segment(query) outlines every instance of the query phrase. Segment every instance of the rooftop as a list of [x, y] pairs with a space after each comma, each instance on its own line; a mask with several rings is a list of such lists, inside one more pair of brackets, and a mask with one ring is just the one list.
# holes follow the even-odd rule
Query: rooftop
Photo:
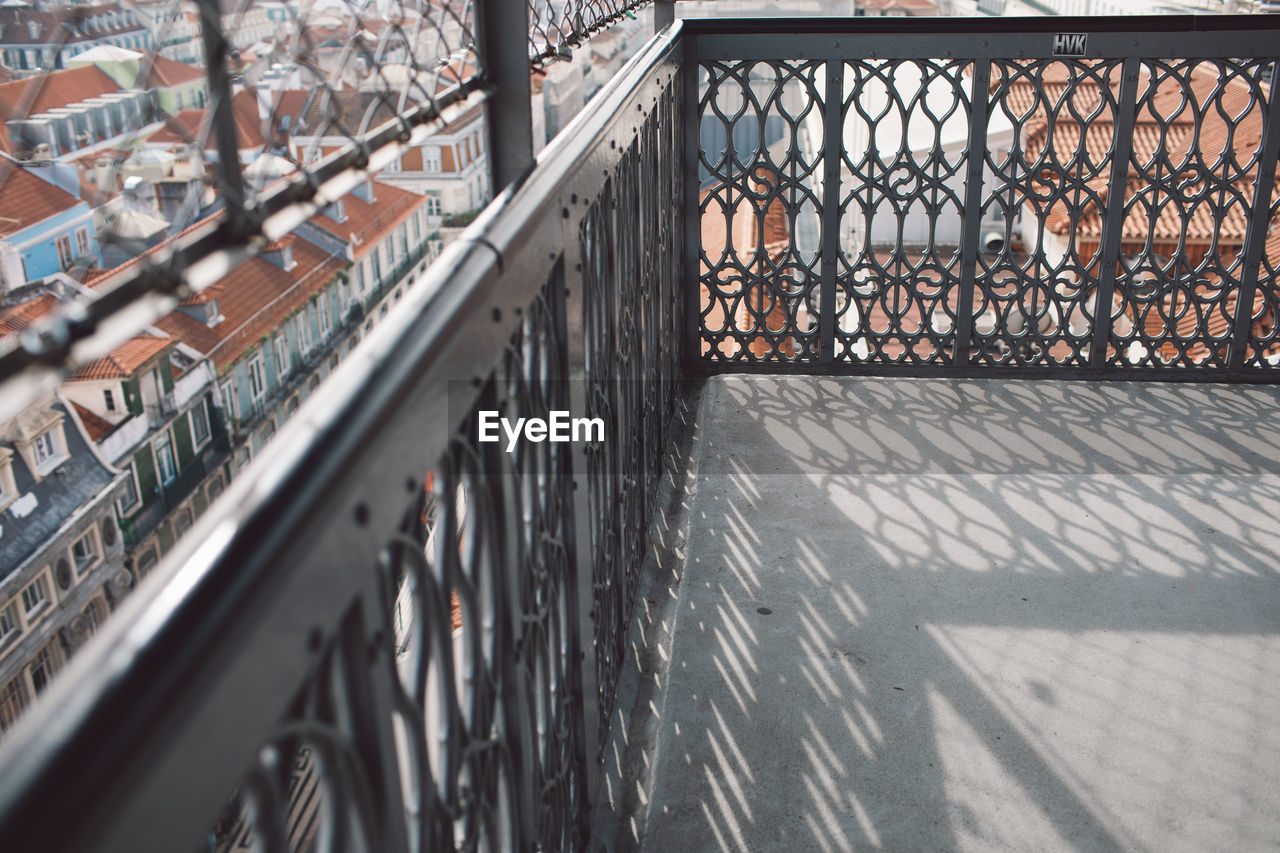
[[57, 186], [48, 182], [20, 167], [4, 164], [2, 168], [6, 174], [0, 184], [0, 238], [22, 231], [47, 219], [81, 204], [79, 199]]
[[[74, 514], [111, 484], [118, 475], [107, 467], [90, 448], [74, 416], [62, 403], [53, 403], [51, 410], [64, 416], [63, 432], [67, 445], [68, 457], [37, 483], [21, 453], [13, 452], [10, 458], [19, 497], [0, 516], [0, 579], [17, 569], [40, 550]], [[0, 440], [0, 447], [14, 451], [13, 442]]]

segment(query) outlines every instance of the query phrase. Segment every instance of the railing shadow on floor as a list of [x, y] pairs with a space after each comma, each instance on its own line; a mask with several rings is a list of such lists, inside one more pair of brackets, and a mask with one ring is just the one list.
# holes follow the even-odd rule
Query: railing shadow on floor
[[1279, 394], [1269, 389], [947, 380], [725, 377], [712, 380], [701, 404], [696, 493], [684, 503], [687, 547], [669, 587], [650, 594], [649, 631], [675, 634], [662, 649], [643, 649], [646, 678], [658, 681], [649, 732], [632, 724], [629, 784], [646, 787], [624, 816], [621, 849], [700, 849], [1086, 849], [1255, 848], [1279, 828], [1271, 765], [1248, 758], [1280, 748], [1274, 725], [1280, 616], [1280, 539], [1271, 520], [1280, 505]]

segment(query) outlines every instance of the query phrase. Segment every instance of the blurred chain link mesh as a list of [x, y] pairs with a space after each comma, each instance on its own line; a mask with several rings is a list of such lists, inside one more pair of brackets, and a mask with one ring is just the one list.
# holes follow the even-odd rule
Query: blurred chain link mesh
[[[162, 1], [150, 3], [64, 6], [42, 11], [6, 7], [0, 16], [28, 26], [32, 50], [18, 51], [20, 68], [0, 72], [0, 193], [14, 193], [9, 177], [16, 170], [41, 170], [70, 188], [94, 210], [95, 253], [83, 244], [63, 263], [64, 287], [77, 292], [0, 347], [0, 385], [7, 417], [54, 387], [68, 372], [118, 345], [377, 172], [394, 164], [403, 144], [420, 141], [492, 90], [477, 43], [479, 0], [400, 0], [396, 2], [262, 3], [251, 0]], [[530, 71], [571, 54], [571, 48], [643, 4], [618, 0], [530, 0], [527, 13]], [[129, 212], [130, 180], [162, 164], [184, 187], [168, 187], [165, 240], [141, 239], [139, 217]], [[207, 74], [208, 101], [166, 103], [156, 89], [193, 70]], [[75, 59], [87, 45], [146, 45], [139, 60], [108, 53], [115, 85], [96, 63]], [[111, 105], [94, 116], [77, 107], [106, 99]], [[290, 146], [290, 136], [305, 135], [311, 144]]]

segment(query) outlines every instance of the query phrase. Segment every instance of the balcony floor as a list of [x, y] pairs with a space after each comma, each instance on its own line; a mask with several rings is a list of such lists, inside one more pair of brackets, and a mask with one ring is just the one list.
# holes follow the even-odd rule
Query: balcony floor
[[1262, 850], [1280, 840], [1280, 388], [1167, 384], [721, 377], [702, 387], [682, 518], [685, 559], [644, 594], [657, 646], [641, 650], [641, 697], [629, 728], [621, 797], [629, 801], [617, 846], [655, 851], [956, 850]]

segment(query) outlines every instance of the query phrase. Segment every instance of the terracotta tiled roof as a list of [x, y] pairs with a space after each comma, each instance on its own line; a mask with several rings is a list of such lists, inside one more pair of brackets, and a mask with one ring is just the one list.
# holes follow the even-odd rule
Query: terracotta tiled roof
[[[9, 119], [46, 112], [51, 109], [82, 101], [109, 93], [121, 91], [121, 87], [107, 75], [95, 66], [88, 65], [78, 68], [59, 70], [18, 81], [0, 84], [0, 119]], [[30, 106], [23, 109], [28, 97], [34, 98]]]
[[[147, 143], [174, 144], [202, 141], [207, 150], [215, 144], [206, 127], [209, 117], [208, 109], [181, 111], [166, 121], [165, 126], [147, 138]], [[256, 92], [245, 89], [235, 94], [232, 99], [232, 114], [236, 129], [238, 146], [241, 151], [260, 150], [265, 146], [265, 139], [262, 132], [263, 124], [259, 116]]]
[[0, 165], [7, 173], [0, 186], [0, 237], [4, 237], [22, 230], [41, 221], [71, 208], [80, 203], [77, 198], [64, 190], [39, 178], [20, 167]]
[[[1248, 83], [1235, 77], [1223, 83], [1215, 72], [1197, 71], [1186, 81], [1163, 78], [1153, 90], [1148, 72], [1143, 72], [1138, 85], [1139, 103], [1132, 140], [1132, 156], [1126, 190], [1126, 218], [1122, 234], [1127, 241], [1144, 240], [1149, 233], [1158, 239], [1204, 244], [1214, 240], [1220, 247], [1237, 249], [1243, 242], [1246, 223], [1244, 205], [1228, 203], [1219, 211], [1203, 200], [1190, 206], [1209, 180], [1248, 200], [1254, 175], [1240, 168], [1252, 160], [1261, 138], [1261, 117]], [[1062, 63], [1039, 66], [1040, 94], [1028, 77], [1014, 77], [1000, 96], [1010, 115], [1022, 119], [1025, 160], [1034, 173], [1039, 168], [1044, 183], [1037, 190], [1065, 186], [1067, 198], [1056, 201], [1046, 213], [1045, 228], [1056, 233], [1067, 233], [1076, 215], [1075, 234], [1084, 238], [1098, 238], [1102, 232], [1099, 205], [1105, 203], [1110, 153], [1114, 136], [1114, 113], [1104, 104], [1101, 91], [1105, 84], [1112, 100], [1119, 94], [1119, 71], [1096, 64], [1096, 76], [1082, 75], [1069, 93], [1070, 68]], [[1083, 183], [1092, 193], [1071, 189]], [[1202, 113], [1197, 127], [1195, 111]]]
[[163, 127], [147, 138], [146, 142], [172, 145], [196, 142], [203, 139], [206, 110], [202, 109], [182, 110], [166, 120]]
[[164, 88], [183, 84], [202, 79], [206, 76], [205, 71], [201, 69], [158, 54], [147, 54], [144, 64], [150, 63], [150, 67], [147, 82], [148, 88]]
[[426, 198], [409, 191], [374, 181], [374, 202], [367, 202], [354, 193], [343, 196], [344, 221], [338, 222], [323, 214], [316, 214], [311, 221], [325, 230], [351, 244], [355, 258], [359, 260], [374, 248], [393, 229], [406, 219], [413, 211], [426, 204]]
[[322, 289], [346, 264], [345, 260], [331, 255], [305, 239], [297, 239], [292, 246], [294, 267], [286, 271], [260, 257], [251, 258], [205, 291], [216, 297], [223, 320], [212, 328], [180, 311], [174, 311], [157, 322], [159, 328], [202, 353], [211, 357], [219, 371], [233, 363], [252, 346], [256, 345], [262, 335], [276, 328], [296, 309], [304, 305], [311, 295]]
[[82, 366], [71, 376], [71, 380], [96, 380], [122, 378], [127, 378], [157, 355], [175, 343], [171, 338], [151, 335], [138, 335], [115, 348], [108, 356], [94, 360]]
[[386, 100], [373, 93], [348, 89], [334, 90], [287, 90], [280, 93], [274, 101], [271, 113], [271, 124], [273, 131], [280, 131], [285, 116], [289, 116], [288, 135], [342, 135], [342, 128], [353, 133], [377, 127], [395, 116], [395, 112]]
[[0, 309], [0, 336], [7, 336], [21, 333], [31, 326], [35, 321], [53, 311], [58, 302], [56, 298], [48, 293], [34, 299]]
[[109, 422], [77, 403], [73, 402], [74, 408], [91, 440], [96, 443], [100, 442], [116, 428]]
[[259, 115], [258, 98], [255, 90], [243, 89], [232, 97], [232, 113], [236, 126], [239, 149], [258, 149], [263, 147], [266, 141], [263, 132], [263, 122]]

